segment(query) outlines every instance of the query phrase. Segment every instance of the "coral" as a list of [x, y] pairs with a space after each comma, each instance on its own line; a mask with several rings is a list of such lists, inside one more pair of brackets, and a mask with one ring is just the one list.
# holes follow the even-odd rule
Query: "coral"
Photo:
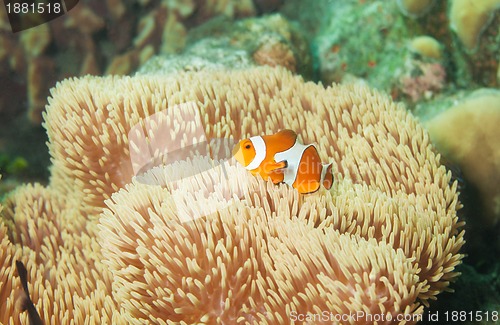
[[41, 123], [41, 110], [44, 106], [46, 102], [46, 98], [48, 94], [47, 84], [52, 84], [56, 77], [56, 69], [54, 61], [48, 57], [44, 56], [40, 56], [30, 60], [27, 66], [28, 67], [27, 76], [29, 83], [27, 88], [28, 92], [27, 94], [29, 107], [27, 116], [30, 121], [37, 124]]
[[105, 27], [105, 23], [103, 17], [99, 17], [92, 9], [90, 6], [84, 6], [80, 5], [71, 10], [67, 17], [63, 22], [63, 26], [68, 29], [73, 29], [78, 30], [84, 35], [91, 35]]
[[319, 0], [314, 2], [314, 9], [310, 9], [312, 4], [299, 1], [287, 1], [284, 5], [284, 10], [291, 19], [299, 20], [302, 26], [310, 26], [311, 33], [308, 37], [316, 59], [315, 66], [317, 67], [320, 80], [325, 84], [340, 83], [353, 76], [364, 79], [373, 87], [389, 91], [397, 82], [398, 73], [405, 64], [405, 58], [410, 51], [405, 45], [411, 33], [403, 20], [395, 1], [334, 1]]
[[420, 17], [424, 15], [431, 9], [434, 4], [435, 0], [397, 0], [398, 5], [401, 11], [406, 15], [410, 17], [415, 18]]
[[428, 12], [432, 7], [435, 1], [436, 0], [397, 0], [397, 3], [401, 11], [406, 15], [414, 18], [422, 16]]
[[430, 134], [438, 149], [446, 156], [459, 165], [466, 179], [479, 190], [484, 212], [483, 218], [487, 224], [494, 225], [500, 221], [500, 193], [498, 185], [500, 181], [499, 171], [500, 167], [500, 148], [496, 139], [500, 139], [500, 132], [498, 127], [500, 123], [500, 92], [496, 90], [481, 90], [472, 94], [444, 112], [426, 122]]
[[[160, 75], [172, 75], [181, 72], [207, 70], [236, 69], [250, 68], [254, 65], [253, 60], [246, 51], [228, 48], [220, 48], [212, 47], [210, 44], [206, 45], [205, 42], [199, 42], [181, 55], [158, 55], [153, 57], [144, 64], [137, 72], [138, 75], [149, 75], [153, 74]], [[203, 56], [200, 56], [197, 52], [198, 49], [203, 50]]]
[[37, 57], [43, 53], [44, 53], [51, 41], [50, 36], [50, 31], [48, 25], [44, 24], [36, 28], [32, 28], [27, 30], [20, 35], [19, 39], [20, 43], [24, 51], [28, 57], [33, 58]]
[[187, 35], [186, 27], [172, 15], [168, 15], [162, 33], [161, 47], [159, 51], [161, 53], [176, 53], [184, 49]]
[[282, 66], [307, 78], [311, 77], [312, 64], [307, 41], [299, 30], [281, 14], [275, 14], [257, 18], [249, 18], [234, 22], [223, 18], [215, 19], [190, 31], [187, 36], [186, 48], [178, 55], [160, 56], [152, 59], [142, 66], [138, 73], [170, 74], [180, 71], [197, 71], [203, 69], [215, 69], [228, 68], [232, 69], [246, 68], [257, 65]]
[[415, 51], [419, 54], [425, 57], [434, 59], [438, 60], [442, 59], [442, 46], [435, 38], [428, 36], [419, 36], [414, 38], [410, 41], [410, 45], [411, 49]]
[[282, 66], [293, 72], [297, 71], [296, 70], [296, 61], [293, 53], [289, 47], [281, 42], [272, 41], [270, 42], [266, 42], [253, 53], [253, 58], [255, 62], [259, 65]]
[[496, 73], [499, 68], [498, 54], [500, 51], [500, 37], [498, 31], [498, 27], [500, 23], [500, 11], [495, 9], [500, 8], [500, 1], [482, 1], [477, 3], [473, 1], [461, 1], [452, 1], [449, 13], [450, 24], [458, 37], [454, 37], [450, 45], [450, 54], [452, 55], [454, 66], [454, 72], [457, 85], [463, 88], [475, 89], [483, 87], [496, 87], [499, 85]]
[[[16, 34], [11, 33], [5, 11], [0, 11], [0, 80], [10, 80], [19, 84], [9, 86], [18, 88], [19, 93], [26, 92], [29, 98], [27, 116], [33, 124], [39, 125], [44, 107], [44, 99], [49, 95], [48, 91], [57, 81], [67, 77], [83, 75], [90, 73], [96, 75], [103, 73], [114, 74], [130, 74], [155, 53], [161, 50], [172, 53], [182, 50], [185, 40], [187, 29], [204, 22], [213, 16], [224, 15], [231, 17], [241, 17], [256, 14], [252, 1], [200, 0], [196, 1], [158, 0], [135, 2], [116, 0], [107, 0], [101, 5], [86, 1], [82, 1], [61, 18]], [[12, 96], [4, 98], [0, 95], [0, 111], [12, 110], [9, 117], [26, 113], [26, 109]], [[43, 62], [46, 67], [32, 61]]]
[[222, 15], [229, 17], [242, 17], [254, 15], [256, 14], [255, 7], [252, 0], [201, 0], [198, 4], [198, 19], [206, 20], [211, 17]]
[[416, 72], [412, 72], [412, 74], [408, 76], [403, 76], [400, 81], [401, 85], [401, 91], [415, 102], [423, 98], [430, 98], [434, 92], [441, 90], [444, 86], [446, 78], [446, 73], [443, 67], [438, 63], [430, 63], [418, 62], [415, 68]]
[[484, 0], [479, 2], [472, 0], [451, 0], [450, 17], [450, 26], [455, 31], [465, 47], [469, 50], [474, 50], [477, 46], [478, 40], [482, 32], [490, 22], [494, 12], [496, 9], [500, 8], [500, 0]]
[[[498, 55], [500, 48], [500, 37], [498, 31], [500, 20], [500, 12], [493, 9], [498, 0], [490, 0], [481, 2], [460, 0], [432, 1], [401, 0], [395, 1], [338, 1], [318, 0], [313, 3], [308, 3], [298, 0], [289, 0], [284, 3], [282, 11], [289, 18], [299, 21], [304, 31], [308, 34], [315, 57], [320, 80], [327, 85], [333, 82], [348, 82], [352, 77], [364, 79], [371, 86], [388, 92], [397, 100], [405, 100], [397, 89], [401, 75], [409, 58], [416, 52], [424, 55], [431, 54], [424, 62], [439, 63], [447, 70], [449, 88], [497, 87]], [[455, 34], [450, 26], [450, 21], [455, 21], [453, 8], [464, 6], [476, 6], [469, 11], [464, 10], [463, 34], [474, 34], [474, 30], [469, 21], [476, 21], [484, 8], [492, 8], [486, 15], [492, 18], [491, 23], [485, 25], [475, 51], [467, 50], [465, 45]], [[415, 19], [410, 19], [401, 15], [401, 7], [407, 7], [420, 15]], [[430, 39], [416, 38], [422, 35], [434, 38], [441, 46]], [[404, 45], [412, 42], [414, 46], [408, 47]], [[410, 107], [415, 103], [406, 102]], [[427, 51], [431, 45], [432, 52]]]
[[283, 5], [284, 0], [253, 0], [254, 4], [260, 13], [261, 12], [272, 12], [276, 11], [279, 7]]
[[[358, 311], [394, 316], [401, 314], [419, 317], [426, 305], [458, 275], [453, 270], [462, 257], [463, 234], [456, 213], [460, 207], [455, 184], [450, 184], [451, 175], [440, 164], [425, 132], [411, 115], [386, 97], [363, 86], [323, 86], [306, 82], [284, 69], [264, 67], [246, 70], [180, 73], [172, 76], [92, 77], [64, 80], [53, 91], [44, 117], [53, 164], [51, 182], [47, 188], [36, 185], [21, 188], [8, 198], [2, 216], [6, 224], [2, 239], [1, 269], [8, 275], [1, 292], [7, 299], [7, 313], [0, 313], [1, 323], [26, 322], [27, 314], [15, 311], [14, 300], [22, 292], [17, 277], [13, 278], [11, 250], [18, 255], [30, 271], [30, 287], [35, 305], [45, 322], [65, 321], [111, 323], [216, 322], [289, 323], [294, 312], [303, 313], [330, 310], [334, 315]], [[311, 196], [300, 196], [291, 186], [276, 186], [246, 172], [242, 167], [232, 166], [226, 170], [230, 183], [245, 190], [241, 198], [220, 184], [222, 172], [215, 169], [210, 177], [199, 173], [199, 161], [194, 159], [154, 168], [134, 178], [130, 151], [140, 153], [126, 135], [136, 124], [155, 113], [176, 109], [185, 102], [196, 103], [208, 139], [232, 137], [236, 140], [254, 134], [272, 133], [284, 128], [302, 130], [301, 141], [318, 144], [323, 160], [333, 162], [336, 183], [331, 191], [322, 190]], [[147, 137], [150, 144], [163, 138], [162, 126], [168, 129], [174, 141], [185, 144], [195, 123], [187, 118], [174, 127], [167, 118], [151, 125]], [[201, 213], [230, 199], [230, 204], [199, 218], [182, 222], [181, 215], [192, 212]], [[172, 176], [189, 177], [183, 188], [167, 182]], [[371, 323], [366, 317], [357, 323]]]

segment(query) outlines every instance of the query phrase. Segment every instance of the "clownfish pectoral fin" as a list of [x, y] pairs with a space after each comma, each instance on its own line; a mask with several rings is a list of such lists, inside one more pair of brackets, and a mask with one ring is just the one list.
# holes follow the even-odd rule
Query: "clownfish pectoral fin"
[[329, 164], [325, 164], [322, 166], [321, 181], [322, 185], [328, 190], [332, 187], [334, 179], [333, 180], [332, 163]]
[[277, 168], [275, 169], [283, 169], [288, 167], [288, 163], [285, 159], [285, 161], [276, 162], [276, 164], [275, 164]]
[[278, 171], [279, 170], [285, 169], [288, 165], [286, 161], [281, 161], [283, 162], [270, 162], [266, 163], [262, 166], [265, 172], [269, 174], [269, 173]]

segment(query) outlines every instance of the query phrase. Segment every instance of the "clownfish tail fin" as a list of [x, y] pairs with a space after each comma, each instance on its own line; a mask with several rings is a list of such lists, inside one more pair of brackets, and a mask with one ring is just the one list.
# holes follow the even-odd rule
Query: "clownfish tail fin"
[[328, 164], [324, 164], [322, 167], [321, 180], [321, 184], [328, 190], [332, 187], [334, 179], [333, 176], [332, 167], [332, 163]]

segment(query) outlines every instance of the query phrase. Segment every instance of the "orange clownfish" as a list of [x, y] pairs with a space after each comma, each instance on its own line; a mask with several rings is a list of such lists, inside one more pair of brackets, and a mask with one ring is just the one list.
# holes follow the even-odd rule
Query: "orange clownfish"
[[327, 189], [331, 188], [333, 183], [332, 164], [322, 164], [315, 145], [303, 145], [297, 139], [297, 134], [291, 130], [283, 130], [273, 135], [255, 136], [248, 139], [241, 140], [235, 147], [233, 151], [234, 158], [254, 175], [259, 175], [265, 179], [270, 178], [274, 184], [285, 183], [293, 187], [303, 194], [316, 192], [322, 184]]

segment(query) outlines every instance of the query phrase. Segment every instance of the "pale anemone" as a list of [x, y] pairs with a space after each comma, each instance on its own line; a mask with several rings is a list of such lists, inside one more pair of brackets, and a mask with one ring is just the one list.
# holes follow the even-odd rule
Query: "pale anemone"
[[14, 266], [16, 260], [23, 261], [28, 270], [28, 285], [31, 297], [42, 319], [48, 324], [83, 324], [84, 320], [100, 323], [110, 323], [117, 305], [110, 296], [112, 277], [101, 262], [102, 254], [97, 239], [97, 224], [88, 221], [77, 208], [79, 204], [70, 197], [63, 197], [50, 187], [45, 188], [38, 184], [19, 187], [6, 199], [2, 215], [6, 226], [1, 233], [3, 254], [7, 257], [2, 262], [9, 276], [2, 284], [0, 297], [3, 302], [0, 323], [29, 324], [27, 313], [21, 311], [21, 298], [23, 294], [20, 281]]
[[[46, 195], [38, 196], [42, 206], [51, 206], [52, 215], [26, 209], [20, 194], [11, 197], [8, 212], [10, 241], [1, 247], [26, 246], [23, 255], [29, 270], [44, 265], [46, 272], [32, 271], [30, 276], [34, 302], [45, 320], [55, 320], [64, 310], [73, 308], [64, 302], [63, 295], [70, 295], [87, 314], [78, 309], [78, 319], [109, 321], [134, 324], [251, 323], [287, 324], [293, 320], [293, 315], [326, 311], [339, 315], [363, 311], [368, 315], [420, 315], [428, 301], [447, 288], [462, 257], [459, 251], [464, 242], [456, 212], [460, 207], [456, 185], [434, 151], [427, 134], [412, 116], [385, 96], [362, 86], [323, 86], [307, 82], [281, 68], [262, 67], [250, 70], [182, 73], [174, 76], [87, 77], [62, 81], [52, 92], [45, 118], [53, 164], [51, 182]], [[203, 129], [208, 139], [231, 138], [236, 140], [254, 135], [271, 134], [285, 128], [295, 130], [304, 143], [316, 143], [323, 162], [333, 162], [336, 182], [330, 191], [323, 190], [311, 195], [301, 196], [291, 187], [273, 184], [252, 176], [242, 167], [231, 165], [225, 170], [230, 187], [220, 183], [224, 172], [216, 168], [206, 175], [200, 165], [211, 159], [194, 157], [166, 166], [157, 166], [134, 178], [128, 132], [147, 117], [192, 101], [199, 110]], [[44, 249], [26, 242], [37, 223], [44, 225], [49, 239]], [[185, 141], [193, 128], [193, 121], [183, 120], [179, 125], [170, 125], [169, 132], [176, 140]], [[186, 184], [177, 186], [167, 183], [170, 177], [188, 177]], [[64, 283], [64, 292], [46, 289], [62, 282], [64, 277], [76, 279]], [[187, 212], [201, 216], [186, 222], [180, 215]], [[58, 263], [54, 245], [58, 246], [64, 259]], [[372, 323], [367, 315], [356, 323]], [[156, 132], [149, 132], [148, 141], [155, 141]], [[67, 228], [64, 238], [53, 234]], [[43, 308], [49, 297], [53, 299], [49, 309]], [[13, 280], [14, 291], [20, 291], [18, 281]], [[39, 298], [47, 291], [54, 293], [47, 298]], [[235, 188], [243, 195], [231, 195]], [[68, 319], [77, 312], [70, 310]], [[52, 271], [56, 279], [48, 278]]]

